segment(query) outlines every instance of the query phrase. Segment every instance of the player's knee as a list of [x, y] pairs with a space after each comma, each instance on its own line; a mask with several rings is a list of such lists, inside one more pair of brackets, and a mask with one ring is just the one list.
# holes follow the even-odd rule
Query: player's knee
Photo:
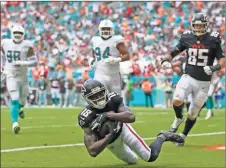
[[10, 96], [12, 100], [19, 100], [19, 95], [18, 91], [14, 90], [10, 91], [9, 92]]
[[194, 120], [195, 120], [197, 116], [192, 115], [188, 114], [188, 118], [193, 121]]
[[130, 159], [126, 162], [131, 165], [138, 163], [136, 162], [138, 162], [138, 158], [135, 154], [133, 157], [129, 158]]
[[183, 103], [184, 102], [178, 99], [174, 99], [173, 102], [174, 105], [177, 106], [181, 106]]
[[189, 107], [188, 118], [191, 120], [195, 120], [196, 119], [201, 108], [202, 107], [200, 107], [195, 104], [193, 105], [191, 105], [190, 109]]
[[159, 151], [154, 149], [153, 147], [151, 150], [151, 155], [149, 160], [147, 161], [150, 162], [154, 162], [156, 159], [157, 161], [157, 159], [159, 155]]

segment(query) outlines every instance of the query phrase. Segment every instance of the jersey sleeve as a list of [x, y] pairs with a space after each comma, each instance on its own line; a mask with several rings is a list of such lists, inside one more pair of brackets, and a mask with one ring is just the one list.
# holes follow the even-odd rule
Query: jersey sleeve
[[124, 43], [124, 39], [121, 35], [117, 35], [116, 37], [115, 35], [115, 47], [120, 43]]
[[115, 109], [113, 110], [116, 112], [118, 112], [118, 109], [122, 102], [123, 102], [123, 98], [117, 93], [115, 92], [113, 92], [109, 94], [109, 99], [110, 97], [111, 101], [113, 101]]
[[225, 57], [224, 53], [221, 46], [221, 37], [219, 33], [217, 32], [213, 32], [209, 35], [212, 36], [212, 39], [213, 37], [216, 44], [216, 53], [215, 51], [216, 55], [215, 56], [217, 60], [218, 60]]
[[[1, 41], [1, 54], [6, 54], [5, 53], [4, 48], [5, 39], [4, 39], [2, 40]], [[2, 55], [2, 56], [3, 56], [4, 55]]]
[[89, 115], [92, 113], [91, 109], [90, 109], [86, 107], [81, 111], [81, 112], [78, 117], [78, 123], [81, 128], [85, 128], [89, 127], [89, 126], [92, 121], [92, 117]]
[[180, 40], [179, 41], [179, 42], [176, 47], [178, 48], [180, 52], [184, 51], [186, 48], [185, 41], [186, 43], [187, 36], [188, 36], [193, 32], [189, 31], [185, 31], [181, 36]]
[[95, 37], [92, 37], [91, 41], [90, 42], [90, 46], [93, 51], [93, 46], [95, 45], [93, 45]]
[[29, 40], [27, 40], [27, 44], [26, 44], [28, 48], [33, 48], [34, 46], [34, 42]]

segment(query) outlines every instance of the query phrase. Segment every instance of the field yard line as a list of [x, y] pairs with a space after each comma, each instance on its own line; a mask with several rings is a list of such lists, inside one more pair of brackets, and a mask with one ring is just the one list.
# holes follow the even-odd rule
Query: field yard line
[[[50, 128], [54, 128], [69, 127], [76, 127], [79, 125], [77, 124], [73, 124], [69, 125], [54, 125], [40, 126], [22, 126], [21, 129], [35, 129]], [[144, 123], [144, 121], [137, 121], [133, 124], [140, 124]], [[5, 128], [1, 128], [1, 132], [2, 131], [8, 130]]]
[[[190, 134], [190, 135], [188, 135], [188, 137], [211, 136], [211, 135], [221, 135], [221, 134], [225, 134], [225, 132], [212, 132], [212, 133]], [[144, 140], [150, 140], [154, 138], [143, 138]], [[154, 139], [155, 139], [155, 138]]]
[[[38, 149], [53, 148], [62, 148], [67, 147], [80, 146], [84, 146], [84, 144], [82, 143], [78, 143], [74, 144], [67, 144], [59, 145], [43, 146], [36, 146], [26, 147], [18, 148], [6, 149], [2, 149], [1, 152], [2, 153], [16, 152], [21, 151], [31, 150]], [[225, 132], [213, 132], [211, 133], [194, 134], [190, 134], [189, 137], [194, 137], [205, 136], [218, 135], [225, 134]], [[149, 140], [156, 139], [156, 137], [153, 137], [149, 138], [142, 138], [145, 140]]]

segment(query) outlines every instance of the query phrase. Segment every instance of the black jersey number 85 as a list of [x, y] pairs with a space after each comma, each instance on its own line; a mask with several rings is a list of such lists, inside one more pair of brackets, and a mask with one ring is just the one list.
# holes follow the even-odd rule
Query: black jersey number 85
[[201, 66], [207, 66], [208, 60], [208, 54], [209, 50], [207, 49], [201, 49], [193, 48], [189, 48], [187, 52], [188, 56], [188, 64], [192, 65]]

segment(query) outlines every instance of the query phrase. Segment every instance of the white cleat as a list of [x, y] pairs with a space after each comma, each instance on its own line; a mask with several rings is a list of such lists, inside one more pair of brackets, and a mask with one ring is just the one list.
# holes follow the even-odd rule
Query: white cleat
[[184, 120], [184, 118], [180, 119], [181, 118], [177, 118], [175, 117], [174, 121], [170, 128], [169, 132], [171, 132], [176, 133], [180, 125]]
[[184, 146], [185, 141], [186, 137], [187, 136], [181, 133], [178, 135], [181, 136], [184, 140], [184, 142], [182, 143], [175, 143], [177, 147], [178, 146]]
[[212, 111], [208, 111], [206, 116], [205, 119], [206, 120], [207, 120], [213, 117], [213, 112]]
[[18, 134], [20, 130], [20, 126], [19, 126], [18, 122], [14, 122], [12, 126], [12, 130], [14, 134]]

